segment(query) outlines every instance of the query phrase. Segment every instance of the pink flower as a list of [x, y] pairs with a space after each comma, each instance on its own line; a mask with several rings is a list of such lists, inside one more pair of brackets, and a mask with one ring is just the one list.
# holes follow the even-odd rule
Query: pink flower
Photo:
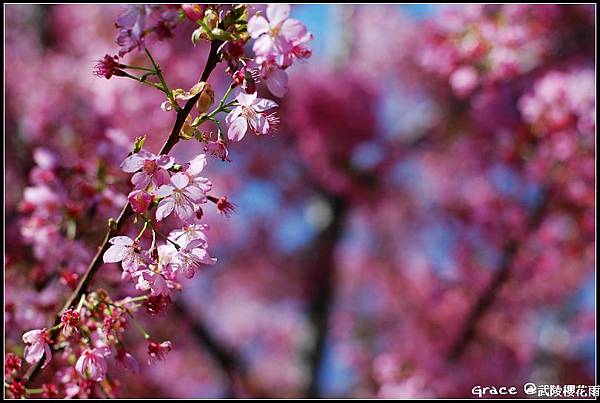
[[172, 343], [170, 341], [166, 341], [159, 344], [149, 339], [148, 344], [148, 354], [150, 358], [149, 361], [150, 364], [156, 361], [163, 360], [166, 354], [171, 351], [172, 347]]
[[88, 349], [84, 351], [77, 361], [75, 367], [78, 373], [83, 377], [92, 381], [99, 382], [106, 378], [107, 364], [105, 358], [106, 356], [110, 355], [110, 350], [107, 346], [93, 348], [92, 350]]
[[138, 213], [142, 213], [146, 211], [151, 203], [153, 199], [149, 193], [144, 190], [135, 190], [131, 192], [128, 196], [128, 198], [134, 212]]
[[204, 13], [206, 6], [205, 4], [182, 4], [181, 7], [183, 11], [187, 18], [191, 20], [192, 22], [196, 22], [204, 18]]
[[161, 295], [168, 295], [169, 291], [168, 286], [166, 281], [162, 275], [151, 270], [143, 269], [145, 270], [140, 270], [134, 273], [132, 277], [137, 278], [136, 290], [137, 289], [141, 291], [146, 291], [150, 290], [150, 294], [153, 296]]
[[80, 319], [79, 313], [71, 308], [69, 308], [62, 314], [61, 319], [61, 325], [63, 328], [62, 333], [67, 337], [74, 333], [78, 332], [78, 327]]
[[13, 372], [17, 372], [21, 370], [22, 365], [22, 361], [21, 358], [12, 353], [8, 353], [5, 357], [5, 376], [7, 376], [13, 373]]
[[228, 157], [228, 151], [224, 142], [220, 140], [216, 141], [211, 141], [204, 147], [204, 151], [210, 155], [223, 161], [231, 161]]
[[93, 74], [99, 77], [104, 77], [109, 80], [113, 75], [118, 76], [124, 76], [125, 72], [120, 69], [120, 65], [118, 61], [118, 56], [111, 56], [106, 54], [104, 58], [98, 61], [94, 68]]
[[194, 239], [178, 250], [171, 263], [172, 269], [177, 272], [181, 272], [188, 278], [192, 278], [196, 271], [201, 269], [201, 265], [212, 265], [216, 263], [217, 259], [210, 257], [207, 250], [205, 249], [207, 245], [205, 239]]
[[119, 348], [117, 351], [116, 359], [118, 363], [119, 363], [126, 369], [135, 374], [139, 372], [139, 365], [137, 361], [130, 353], [126, 352], [123, 348]]
[[273, 55], [277, 57], [277, 61], [280, 66], [285, 66], [289, 65], [290, 54], [295, 44], [302, 40], [307, 34], [306, 27], [299, 21], [288, 17], [290, 13], [290, 5], [282, 4], [269, 4], [266, 11], [267, 19], [261, 15], [255, 15], [248, 21], [248, 31], [253, 39], [256, 39], [253, 49], [257, 56], [262, 57], [266, 57]]
[[245, 135], [249, 127], [257, 134], [267, 134], [274, 125], [277, 120], [273, 114], [267, 116], [264, 112], [277, 106], [275, 102], [271, 100], [261, 98], [257, 98], [257, 94], [248, 94], [240, 93], [236, 98], [239, 104], [236, 108], [229, 113], [226, 118], [226, 122], [229, 127], [228, 132], [228, 138], [232, 141], [240, 141]]
[[45, 361], [41, 368], [46, 367], [50, 361], [52, 356], [49, 344], [50, 339], [47, 333], [46, 329], [35, 329], [27, 332], [21, 337], [26, 345], [24, 352], [24, 356], [27, 363], [33, 364], [41, 360], [45, 354]]
[[463, 98], [469, 95], [476, 87], [478, 85], [479, 79], [477, 72], [472, 66], [462, 66], [453, 72], [450, 78], [450, 82], [452, 87], [454, 91], [459, 97]]
[[118, 18], [115, 24], [120, 31], [117, 37], [117, 44], [121, 47], [119, 54], [121, 57], [133, 50], [137, 48], [141, 49], [144, 45], [143, 37], [145, 36], [146, 15], [150, 12], [150, 6], [139, 4], [137, 5], [128, 5], [126, 9]]
[[183, 170], [186, 175], [188, 175], [190, 181], [190, 185], [199, 188], [203, 193], [203, 197], [196, 203], [206, 203], [206, 195], [212, 188], [212, 182], [207, 178], [203, 177], [199, 175], [207, 163], [206, 154], [199, 154], [183, 166]]
[[109, 242], [113, 245], [103, 254], [103, 259], [104, 263], [113, 263], [120, 262], [124, 271], [129, 272], [135, 272], [145, 265], [144, 259], [140, 253], [139, 249], [139, 245], [130, 238], [126, 236], [118, 236], [110, 239]]
[[287, 93], [288, 87], [288, 77], [286, 72], [278, 67], [275, 63], [273, 59], [265, 60], [260, 66], [260, 73], [261, 77], [266, 84], [270, 92], [274, 95], [278, 97], [283, 97]]
[[121, 165], [121, 169], [125, 172], [131, 173], [136, 172], [133, 176], [131, 180], [136, 189], [145, 189], [151, 182], [156, 188], [169, 182], [169, 174], [167, 170], [173, 166], [174, 160], [173, 156], [163, 155], [156, 155], [150, 152], [141, 149], [138, 153], [133, 154], [125, 159]]
[[193, 224], [182, 227], [183, 228], [171, 231], [169, 235], [169, 239], [181, 245], [186, 245], [193, 240], [201, 239], [207, 242], [207, 237], [204, 231], [208, 229], [208, 225], [204, 224]]
[[205, 197], [205, 193], [197, 186], [194, 183], [186, 173], [179, 173], [171, 177], [171, 185], [163, 185], [155, 192], [155, 196], [163, 198], [159, 204], [156, 213], [156, 218], [158, 222], [170, 215], [174, 209], [180, 219], [185, 222], [189, 221], [193, 217], [197, 208], [196, 204], [202, 201]]

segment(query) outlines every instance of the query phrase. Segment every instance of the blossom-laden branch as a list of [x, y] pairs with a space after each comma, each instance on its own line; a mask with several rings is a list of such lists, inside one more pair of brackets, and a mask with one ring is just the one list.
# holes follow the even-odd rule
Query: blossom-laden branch
[[[41, 389], [28, 388], [40, 370], [51, 363], [53, 350], [66, 349], [75, 361], [75, 365], [68, 368], [70, 376], [61, 376], [66, 397], [115, 396], [108, 374], [108, 356], [135, 373], [140, 366], [123, 344], [123, 334], [128, 323], [132, 323], [147, 342], [149, 362], [163, 359], [173, 347], [171, 341], [155, 342], [134, 315], [142, 307], [152, 314], [160, 313], [171, 301], [171, 292], [182, 288], [180, 277], [190, 278], [205, 265], [213, 265], [217, 260], [209, 255], [202, 205], [211, 201], [222, 214], [230, 216], [235, 206], [226, 198], [211, 196], [212, 182], [201, 174], [208, 162], [206, 153], [228, 162], [227, 141], [240, 142], [249, 130], [257, 135], [272, 133], [279, 120], [271, 110], [278, 105], [274, 101], [257, 97], [256, 83], [261, 76], [273, 95], [282, 97], [287, 89], [287, 76], [284, 70], [291, 66], [294, 59], [305, 59], [311, 55], [306, 43], [313, 37], [299, 21], [289, 18], [290, 5], [271, 5], [266, 8], [266, 18], [259, 13], [249, 18], [246, 6], [212, 6], [196, 5], [170, 6], [137, 5], [129, 7], [115, 24], [120, 31], [116, 41], [121, 47], [118, 56], [107, 55], [95, 65], [94, 75], [108, 79], [114, 76], [128, 78], [161, 91], [168, 98], [161, 107], [165, 112], [176, 111], [176, 120], [169, 135], [157, 155], [144, 148], [145, 137], [136, 139], [133, 150], [121, 164], [121, 170], [132, 174], [133, 188], [117, 219], [109, 219], [106, 234], [96, 253], [73, 291], [49, 328], [30, 330], [22, 336], [26, 344], [25, 359], [31, 365], [22, 377], [17, 376], [21, 369], [20, 358], [15, 356], [7, 386], [14, 398], [31, 394], [58, 395], [56, 384], [47, 384]], [[163, 39], [173, 36], [173, 30], [179, 20], [178, 16], [185, 16], [199, 26], [192, 36], [194, 45], [200, 40], [210, 41], [210, 52], [199, 82], [188, 91], [169, 88], [164, 72], [147, 47], [147, 39], [152, 36]], [[90, 286], [102, 263], [120, 263], [123, 270], [122, 278], [131, 280], [142, 294], [114, 301], [106, 290], [90, 291]], [[215, 109], [210, 111], [216, 96], [207, 80], [219, 62], [225, 62], [232, 81]], [[203, 143], [203, 152], [180, 164], [169, 153], [179, 141], [194, 139]], [[205, 332], [200, 332], [204, 343], [231, 377], [237, 361], [229, 359]], [[119, 60], [133, 50], [144, 50], [152, 67], [126, 65]], [[183, 224], [166, 235], [157, 228], [157, 223], [172, 215]], [[123, 234], [126, 223], [133, 217], [133, 223], [143, 223], [134, 239]], [[216, 138], [200, 130], [200, 125], [210, 121], [218, 127]], [[244, 56], [244, 46], [251, 38], [255, 39], [254, 58]], [[222, 130], [220, 115], [226, 113], [227, 132]], [[151, 232], [151, 245], [144, 245], [144, 234]], [[192, 119], [194, 107], [199, 115]]]

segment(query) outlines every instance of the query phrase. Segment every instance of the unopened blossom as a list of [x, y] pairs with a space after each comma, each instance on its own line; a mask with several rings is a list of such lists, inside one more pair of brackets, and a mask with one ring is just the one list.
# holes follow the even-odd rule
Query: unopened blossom
[[256, 135], [264, 134], [268, 134], [276, 122], [276, 118], [272, 115], [264, 113], [278, 105], [274, 101], [257, 97], [257, 93], [251, 94], [240, 93], [236, 98], [239, 105], [228, 114], [226, 118], [226, 122], [229, 127], [228, 132], [228, 138], [232, 141], [240, 141], [245, 135], [249, 127]]
[[136, 189], [143, 189], [152, 183], [154, 187], [158, 187], [169, 182], [169, 174], [167, 170], [173, 166], [175, 160], [172, 156], [164, 155], [156, 155], [150, 152], [141, 149], [138, 153], [135, 153], [125, 159], [121, 165], [121, 169], [125, 172], [132, 173], [136, 172], [133, 176], [131, 180]]
[[135, 213], [142, 213], [146, 211], [150, 205], [153, 199], [152, 195], [142, 189], [132, 191], [128, 196], [128, 199], [131, 205], [132, 209]]
[[149, 295], [147, 299], [142, 304], [148, 314], [152, 315], [157, 315], [165, 311], [165, 310], [169, 305], [172, 301], [169, 295], [161, 294], [156, 295]]
[[74, 333], [78, 332], [78, 326], [80, 321], [80, 317], [79, 313], [71, 308], [68, 308], [61, 316], [61, 322], [62, 330], [63, 334], [67, 337]]
[[173, 92], [174, 98], [186, 101], [198, 95], [198, 99], [196, 102], [196, 108], [200, 114], [207, 112], [210, 107], [214, 103], [215, 95], [214, 91], [209, 83], [201, 81], [196, 84], [187, 92], [181, 89], [174, 90]]
[[8, 353], [5, 357], [5, 375], [9, 375], [13, 372], [17, 372], [21, 370], [22, 363], [22, 359], [14, 354], [12, 353]]
[[94, 67], [93, 74], [99, 77], [103, 77], [109, 79], [113, 76], [123, 76], [126, 74], [120, 67], [118, 60], [118, 56], [111, 56], [106, 54], [103, 59], [98, 60], [97, 64]]
[[23, 398], [26, 394], [26, 390], [25, 381], [13, 380], [10, 384], [9, 388], [12, 394], [13, 398], [18, 399]]
[[170, 352], [172, 348], [172, 344], [169, 340], [161, 343], [157, 343], [149, 339], [148, 343], [148, 347], [147, 351], [149, 356], [149, 363], [154, 363], [152, 362], [163, 360], [168, 352]]
[[46, 329], [36, 329], [27, 332], [21, 337], [26, 345], [24, 352], [25, 359], [28, 363], [33, 364], [41, 360], [45, 354], [45, 360], [42, 368], [46, 367], [50, 362], [52, 355], [49, 345], [50, 340]]
[[172, 213], [174, 209], [180, 219], [185, 222], [190, 220], [194, 215], [196, 208], [196, 204], [202, 201], [206, 194], [200, 188], [193, 184], [188, 175], [184, 173], [179, 173], [171, 176], [171, 184], [161, 186], [155, 193], [156, 197], [162, 198], [157, 208], [156, 215], [157, 221], [161, 221]]
[[57, 385], [53, 383], [42, 384], [42, 396], [45, 398], [51, 399], [58, 398], [59, 396], [59, 390]]
[[171, 264], [172, 268], [177, 272], [183, 273], [185, 277], [190, 278], [194, 276], [195, 272], [201, 269], [202, 265], [214, 265], [218, 259], [210, 257], [206, 249], [206, 241], [202, 239], [196, 239], [191, 241], [184, 247], [180, 248], [175, 255]]
[[84, 378], [97, 382], [99, 382], [106, 378], [107, 364], [105, 357], [110, 355], [110, 349], [105, 346], [92, 349], [86, 349], [79, 358], [76, 363], [75, 367], [78, 373]]
[[289, 18], [290, 10], [290, 5], [284, 4], [269, 4], [266, 10], [266, 18], [261, 15], [256, 15], [251, 18], [248, 23], [248, 31], [253, 39], [257, 39], [252, 48], [258, 57], [267, 57], [274, 54], [278, 63], [283, 66], [289, 64], [288, 60], [294, 44], [304, 38], [307, 32], [306, 27], [299, 21], [295, 19]]
[[479, 79], [477, 72], [473, 67], [468, 65], [459, 68], [455, 71], [454, 71], [450, 77], [450, 83], [455, 93], [460, 97], [465, 97], [469, 95], [476, 87], [478, 85]]
[[204, 13], [206, 6], [205, 4], [182, 4], [181, 7], [183, 11], [187, 18], [191, 20], [192, 22], [196, 22], [204, 18]]
[[139, 245], [130, 238], [126, 236], [118, 236], [110, 239], [109, 242], [112, 246], [104, 253], [103, 258], [104, 263], [114, 263], [121, 262], [122, 267], [125, 272], [135, 272], [145, 265], [144, 259], [139, 250]]

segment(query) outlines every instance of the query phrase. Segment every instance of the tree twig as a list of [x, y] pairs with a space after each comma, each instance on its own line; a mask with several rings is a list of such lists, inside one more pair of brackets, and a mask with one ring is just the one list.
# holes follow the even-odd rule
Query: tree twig
[[[454, 361], [460, 358], [468, 345], [472, 342], [476, 335], [477, 326], [480, 320], [497, 299], [500, 290], [508, 279], [511, 269], [514, 265], [515, 260], [522, 246], [522, 241], [512, 238], [507, 241], [503, 249], [500, 265], [487, 287], [480, 295], [470, 312], [460, 333], [451, 346], [448, 353], [448, 360]], [[544, 191], [541, 200], [533, 210], [529, 218], [528, 228], [530, 232], [536, 231], [542, 223], [551, 202], [551, 197], [548, 191]]]
[[[50, 339], [54, 341], [59, 333], [59, 329], [56, 326], [60, 323], [62, 313], [74, 305], [87, 290], [96, 273], [102, 264], [102, 257], [109, 246], [108, 242], [110, 238], [121, 231], [127, 219], [131, 216], [133, 212], [128, 202], [121, 211], [116, 222], [110, 225], [108, 230], [94, 257], [82, 277], [77, 287], [69, 297], [61, 310], [56, 314], [54, 322], [52, 326], [57, 328], [50, 331]], [[187, 101], [184, 108], [178, 112], [174, 125], [168, 138], [160, 150], [159, 154], [168, 154], [179, 140], [179, 134], [186, 119], [201, 94], [198, 94]], [[222, 42], [213, 40], [206, 64], [200, 79], [200, 81], [206, 81], [218, 63], [218, 58], [217, 51]], [[41, 368], [42, 360], [30, 366], [23, 379], [27, 386], [33, 380]]]

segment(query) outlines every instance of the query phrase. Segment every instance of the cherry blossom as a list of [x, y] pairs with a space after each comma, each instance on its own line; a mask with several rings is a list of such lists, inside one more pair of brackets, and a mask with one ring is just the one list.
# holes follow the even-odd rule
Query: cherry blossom
[[105, 379], [108, 366], [105, 357], [111, 354], [110, 349], [105, 346], [101, 347], [97, 347], [93, 349], [85, 349], [75, 364], [76, 371], [84, 378], [99, 382]]
[[156, 212], [156, 220], [160, 221], [169, 216], [174, 210], [179, 218], [183, 221], [187, 222], [192, 219], [197, 208], [197, 204], [201, 202], [205, 196], [203, 190], [190, 180], [189, 176], [183, 173], [179, 173], [172, 176], [170, 185], [162, 185], [155, 193], [156, 197], [162, 198], [158, 205]]
[[258, 98], [256, 93], [252, 94], [247, 94], [241, 93], [235, 98], [239, 104], [226, 116], [226, 122], [229, 127], [228, 132], [228, 136], [229, 140], [237, 142], [242, 140], [249, 128], [257, 135], [264, 134], [268, 134], [273, 127], [276, 120], [274, 116], [265, 114], [265, 112], [277, 106], [274, 101], [262, 98]]
[[132, 173], [136, 172], [133, 176], [131, 180], [136, 189], [144, 189], [150, 184], [157, 188], [169, 182], [169, 174], [167, 170], [173, 166], [174, 162], [174, 157], [163, 155], [158, 156], [145, 150], [141, 150], [137, 153], [135, 153], [125, 159], [121, 165], [121, 169], [125, 172]]
[[45, 354], [45, 360], [42, 368], [48, 365], [52, 357], [51, 349], [50, 348], [48, 335], [46, 329], [36, 329], [24, 333], [22, 337], [23, 341], [26, 345], [24, 353], [25, 360], [29, 363], [32, 364], [41, 360]]
[[[248, 31], [252, 38], [256, 39], [253, 49], [256, 54], [261, 57], [275, 56], [279, 65], [284, 66], [291, 64], [290, 59], [290, 53], [296, 43], [302, 40], [307, 33], [306, 28], [301, 22], [295, 19], [289, 18], [290, 10], [290, 5], [282, 4], [269, 4], [266, 10], [266, 18], [261, 15], [256, 15], [250, 18], [248, 22]], [[257, 61], [260, 63], [260, 57]]]
[[114, 263], [121, 262], [122, 269], [126, 272], [134, 273], [145, 265], [145, 259], [140, 253], [139, 244], [127, 236], [117, 236], [110, 239], [109, 242], [112, 246], [110, 246], [103, 256], [103, 261], [106, 263]]

